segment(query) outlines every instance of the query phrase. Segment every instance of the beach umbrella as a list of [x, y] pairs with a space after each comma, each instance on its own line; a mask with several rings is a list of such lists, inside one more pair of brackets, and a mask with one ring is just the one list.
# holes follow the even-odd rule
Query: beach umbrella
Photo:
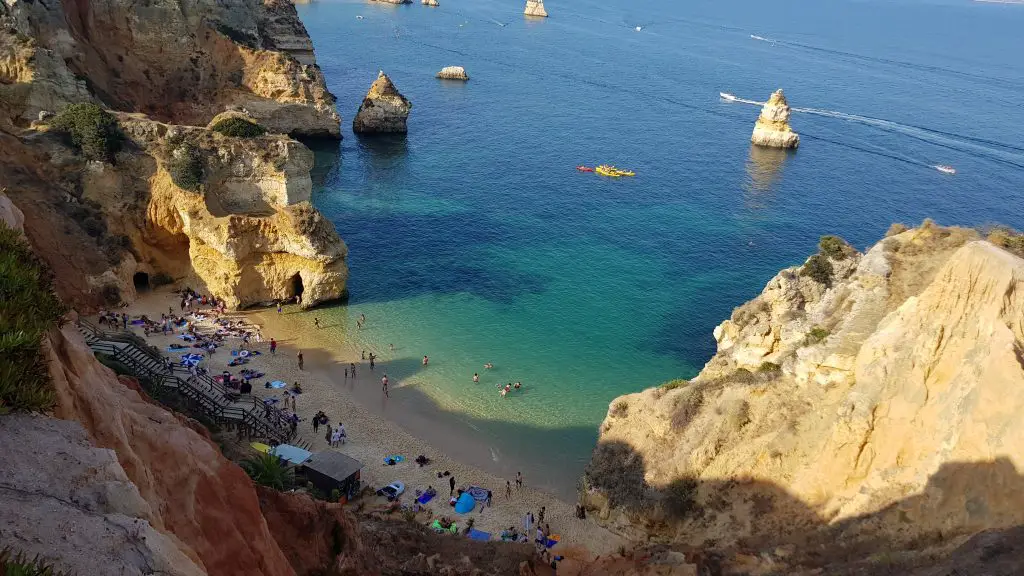
[[186, 354], [181, 356], [181, 365], [189, 367], [197, 366], [204, 358], [201, 354]]

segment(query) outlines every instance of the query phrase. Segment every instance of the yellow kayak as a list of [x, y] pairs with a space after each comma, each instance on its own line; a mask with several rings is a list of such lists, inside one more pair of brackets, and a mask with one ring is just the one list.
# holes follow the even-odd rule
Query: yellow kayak
[[607, 165], [600, 165], [595, 168], [595, 172], [601, 175], [615, 178], [619, 177], [628, 176], [630, 177], [635, 176], [635, 172], [631, 171], [621, 170], [613, 166]]
[[259, 452], [265, 453], [269, 453], [271, 448], [270, 446], [263, 443], [256, 442], [252, 442], [251, 445], [252, 448]]

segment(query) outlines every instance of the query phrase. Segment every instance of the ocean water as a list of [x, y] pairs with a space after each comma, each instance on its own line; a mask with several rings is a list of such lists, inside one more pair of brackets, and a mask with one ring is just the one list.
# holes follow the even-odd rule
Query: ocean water
[[[344, 141], [318, 149], [314, 200], [350, 247], [351, 301], [346, 305], [289, 316], [294, 323], [325, 317], [329, 326], [315, 336], [324, 347], [375, 351], [402, 384], [389, 400], [423, 412], [421, 420], [444, 419], [447, 432], [486, 447], [487, 465], [501, 473], [524, 468], [529, 479], [568, 496], [582, 471], [611, 398], [676, 378], [693, 376], [715, 351], [712, 330], [781, 268], [803, 262], [822, 234], [837, 233], [862, 249], [879, 239], [892, 221], [1024, 225], [1024, 6], [958, 1], [922, 1], [662, 2], [615, 0], [549, 1], [550, 19], [525, 19], [520, 0], [442, 0], [441, 8], [327, 0], [298, 6], [343, 119]], [[349, 123], [380, 68], [414, 104], [407, 137], [356, 137]], [[752, 148], [749, 138], [759, 107], [721, 100], [720, 91], [760, 102], [784, 87], [803, 143], [796, 153]], [[575, 171], [575, 165], [601, 163], [634, 169], [637, 177], [611, 180]], [[434, 74], [445, 65], [464, 65], [472, 79], [465, 84], [435, 80]], [[498, 385], [521, 380], [522, 390], [502, 399]], [[934, 169], [939, 163], [957, 168], [955, 177]], [[355, 329], [359, 314], [367, 316], [367, 328]]]

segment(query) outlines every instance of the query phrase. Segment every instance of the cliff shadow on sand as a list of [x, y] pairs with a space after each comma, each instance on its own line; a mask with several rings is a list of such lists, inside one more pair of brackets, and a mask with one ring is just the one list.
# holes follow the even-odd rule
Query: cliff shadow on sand
[[[828, 515], [801, 500], [776, 483], [738, 477], [710, 480], [681, 477], [666, 485], [653, 486], [644, 479], [645, 458], [627, 443], [618, 441], [599, 442], [588, 470], [588, 479], [599, 473], [601, 497], [595, 501], [593, 493], [580, 495], [590, 506], [606, 503], [591, 513], [605, 515], [616, 508], [625, 512], [631, 525], [652, 531], [664, 530], [671, 524], [677, 525], [682, 547], [732, 559], [759, 555], [760, 574], [782, 574], [826, 573], [833, 575], [903, 574], [948, 575], [950, 563], [973, 566], [968, 572], [1011, 576], [1024, 570], [1024, 540], [1020, 539], [1021, 528], [1012, 512], [1024, 498], [1024, 477], [1008, 458], [974, 462], [948, 462], [933, 473], [922, 491], [876, 511], [831, 523]], [[738, 532], [716, 532], [707, 528], [712, 525], [742, 527]]]

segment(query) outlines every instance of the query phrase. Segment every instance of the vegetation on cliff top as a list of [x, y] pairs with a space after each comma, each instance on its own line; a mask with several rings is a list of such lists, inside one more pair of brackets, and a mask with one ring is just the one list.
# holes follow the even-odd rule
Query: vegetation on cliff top
[[292, 469], [288, 468], [280, 458], [275, 455], [261, 453], [243, 462], [242, 467], [254, 482], [263, 486], [279, 490], [284, 490], [291, 487], [294, 483], [294, 477]]
[[252, 138], [264, 135], [268, 131], [262, 126], [238, 117], [229, 117], [216, 122], [210, 129], [226, 136], [241, 138]]
[[42, 559], [37, 556], [30, 559], [22, 553], [15, 553], [10, 547], [5, 547], [0, 552], [0, 572], [5, 576], [68, 576], [68, 572], [58, 570], [51, 564]]
[[64, 134], [69, 138], [71, 144], [77, 148], [89, 159], [107, 162], [112, 162], [116, 153], [122, 148], [123, 136], [114, 117], [97, 104], [81, 103], [69, 106], [54, 118], [51, 128]]
[[204, 180], [204, 166], [202, 153], [195, 144], [187, 140], [184, 136], [179, 134], [169, 138], [165, 144], [168, 158], [167, 163], [167, 169], [173, 183], [182, 189], [194, 192], [198, 192]]
[[59, 323], [67, 309], [54, 293], [52, 273], [34, 254], [18, 232], [0, 222], [0, 413], [15, 411], [44, 411], [50, 409], [55, 401], [46, 362], [41, 349], [41, 342], [47, 330]]

